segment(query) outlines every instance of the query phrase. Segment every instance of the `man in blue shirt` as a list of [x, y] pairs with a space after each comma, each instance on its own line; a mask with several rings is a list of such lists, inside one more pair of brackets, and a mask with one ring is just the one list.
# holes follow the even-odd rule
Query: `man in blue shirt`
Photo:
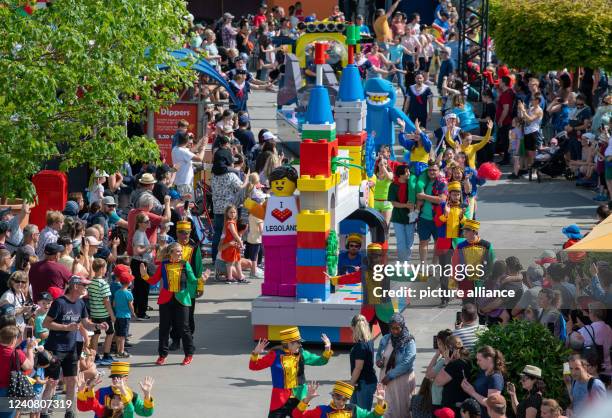
[[446, 47], [440, 51], [441, 61], [440, 69], [438, 74], [437, 87], [438, 91], [441, 92], [443, 83], [444, 77], [449, 77], [455, 70], [455, 66], [453, 62], [450, 58], [450, 52], [451, 54], [450, 48]]
[[360, 234], [351, 234], [347, 237], [346, 246], [346, 251], [341, 252], [338, 259], [338, 275], [342, 275], [353, 272], [362, 265], [362, 257], [360, 252], [362, 245], [362, 239]]
[[587, 370], [588, 362], [579, 355], [573, 355], [569, 361], [571, 379], [566, 379], [565, 381], [569, 396], [572, 402], [572, 409], [573, 413], [579, 415], [580, 411], [593, 401], [606, 398], [606, 388], [602, 381], [597, 378], [590, 375]]

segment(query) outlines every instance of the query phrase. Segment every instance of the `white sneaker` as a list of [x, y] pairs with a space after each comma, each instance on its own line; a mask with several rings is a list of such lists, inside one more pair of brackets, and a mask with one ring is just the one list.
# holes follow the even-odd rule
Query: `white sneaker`
[[264, 277], [264, 271], [262, 270], [263, 269], [257, 268], [254, 274], [252, 273], [251, 272], [250, 277], [260, 279]]

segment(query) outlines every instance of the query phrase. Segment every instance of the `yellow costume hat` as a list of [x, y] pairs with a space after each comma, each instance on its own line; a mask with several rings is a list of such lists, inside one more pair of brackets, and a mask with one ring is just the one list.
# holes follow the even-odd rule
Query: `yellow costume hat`
[[453, 191], [457, 191], [461, 192], [462, 190], [461, 185], [459, 182], [455, 181], [448, 183], [448, 190], [449, 192]]
[[468, 219], [464, 221], [463, 226], [464, 229], [469, 229], [475, 231], [479, 231], [480, 226], [480, 222], [473, 220]]
[[177, 231], [184, 230], [191, 230], [191, 222], [182, 220], [177, 222]]
[[282, 344], [283, 343], [297, 342], [301, 342], [302, 341], [300, 333], [298, 327], [293, 327], [280, 331], [280, 336]]
[[130, 363], [126, 362], [120, 362], [116, 361], [118, 362], [112, 362], [110, 368], [110, 377], [119, 376], [125, 376], [129, 375], [130, 367]]
[[351, 398], [355, 387], [348, 383], [341, 381], [336, 381], [332, 391], [332, 394], [337, 394], [349, 399]]
[[379, 243], [372, 243], [368, 245], [367, 248], [368, 251], [382, 251], [383, 249], [381, 244]]
[[347, 244], [353, 242], [362, 245], [362, 238], [360, 234], [349, 234], [347, 238]]

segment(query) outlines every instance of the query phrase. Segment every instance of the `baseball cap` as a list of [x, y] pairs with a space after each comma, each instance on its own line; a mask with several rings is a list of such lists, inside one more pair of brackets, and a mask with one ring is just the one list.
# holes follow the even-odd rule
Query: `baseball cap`
[[134, 276], [132, 275], [130, 267], [126, 265], [119, 264], [118, 266], [117, 264], [113, 270], [113, 273], [119, 282], [123, 284], [131, 283], [134, 279]]
[[91, 281], [83, 277], [75, 275], [74, 275], [70, 277], [68, 284], [71, 285], [88, 285], [92, 282]]
[[89, 236], [85, 238], [90, 246], [97, 246], [101, 244], [101, 241], [100, 241], [93, 236]]
[[170, 195], [171, 200], [180, 200], [181, 197], [179, 192], [177, 190], [173, 189], [171, 189], [168, 193], [169, 197]]
[[99, 246], [97, 251], [94, 255], [94, 258], [100, 258], [106, 260], [111, 254], [111, 250], [106, 246], [102, 246], [104, 245], [100, 246]]
[[10, 226], [8, 222], [6, 221], [0, 221], [0, 234], [3, 234], [7, 232], [10, 228]]
[[94, 177], [97, 178], [105, 177], [109, 177], [109, 176], [107, 172], [103, 170], [96, 170], [94, 174]]
[[116, 204], [115, 200], [113, 196], [104, 196], [102, 200], [102, 203], [107, 206], [116, 206]]
[[49, 301], [53, 301], [54, 299], [52, 295], [48, 292], [41, 292], [40, 296], [38, 300], [40, 301], [42, 300]]
[[66, 202], [63, 212], [64, 215], [69, 216], [77, 216], [79, 212], [79, 204], [75, 201], [70, 200]]
[[227, 12], [223, 14], [223, 18], [226, 19], [234, 19], [234, 17], [231, 13]]
[[541, 266], [549, 265], [550, 264], [558, 262], [555, 252], [551, 250], [546, 250], [541, 253], [541, 254], [535, 261], [535, 263]]
[[277, 140], [277, 136], [275, 136], [272, 132], [268, 131], [264, 132], [262, 137], [264, 141], [268, 141], [271, 140], [275, 141]]
[[248, 125], [250, 121], [248, 115], [246, 114], [242, 114], [238, 119], [239, 124], [242, 125]]
[[195, 24], [194, 27], [195, 29], [199, 29], [204, 30], [205, 28], [202, 24], [198, 23], [199, 24]]
[[589, 141], [594, 141], [596, 138], [594, 134], [590, 132], [585, 132], [587, 133], [582, 134], [582, 137], [588, 140]]
[[490, 395], [486, 398], [486, 402], [487, 406], [493, 408], [500, 407], [505, 407], [507, 404], [506, 400], [501, 394], [497, 393]]
[[63, 251], [65, 247], [56, 243], [50, 243], [45, 245], [44, 250], [44, 254], [47, 255], [54, 255]]
[[479, 404], [476, 400], [472, 398], [468, 398], [461, 404], [460, 409], [462, 411], [468, 412], [469, 414], [480, 415], [481, 413], [481, 409]]
[[452, 119], [454, 119], [452, 118], [457, 119], [457, 115], [455, 113], [449, 112], [451, 113], [447, 113], [444, 118], [446, 120]]
[[434, 411], [433, 415], [438, 418], [455, 418], [455, 414], [453, 410], [447, 407], [443, 407], [445, 408], [441, 408]]
[[11, 209], [9, 208], [3, 208], [1, 209], [0, 210], [0, 218], [10, 213], [11, 211]]

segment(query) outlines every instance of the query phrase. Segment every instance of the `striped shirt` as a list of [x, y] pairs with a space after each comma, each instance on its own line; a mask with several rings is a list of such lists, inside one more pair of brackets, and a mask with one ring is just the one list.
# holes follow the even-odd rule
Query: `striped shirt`
[[462, 341], [465, 348], [472, 350], [478, 338], [479, 334], [487, 330], [487, 327], [484, 325], [479, 325], [478, 323], [474, 325], [465, 326], [461, 328], [454, 330], [452, 333], [453, 336], [458, 336]]
[[111, 294], [109, 285], [105, 279], [101, 278], [97, 278], [92, 280], [91, 284], [87, 288], [89, 296], [90, 306], [90, 315], [92, 318], [99, 319], [109, 318], [110, 314], [104, 305], [104, 298], [110, 298]]

